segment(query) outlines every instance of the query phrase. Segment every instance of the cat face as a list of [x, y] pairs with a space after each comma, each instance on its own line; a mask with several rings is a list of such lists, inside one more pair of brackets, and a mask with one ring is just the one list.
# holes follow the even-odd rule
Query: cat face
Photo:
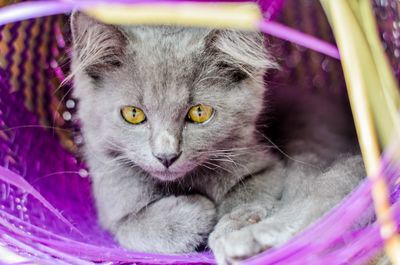
[[100, 23], [80, 13], [74, 13], [72, 20], [72, 29], [74, 41], [74, 54], [72, 67], [74, 75], [74, 94], [79, 100], [79, 116], [86, 145], [86, 156], [101, 156], [112, 161], [123, 161], [117, 165], [142, 171], [162, 181], [171, 181], [184, 176], [200, 167], [207, 167], [209, 158], [219, 152], [246, 145], [252, 141], [256, 119], [262, 108], [264, 88], [262, 80], [266, 69], [272, 64], [265, 51], [262, 37], [258, 33], [161, 26], [157, 27], [126, 26], [116, 27]]

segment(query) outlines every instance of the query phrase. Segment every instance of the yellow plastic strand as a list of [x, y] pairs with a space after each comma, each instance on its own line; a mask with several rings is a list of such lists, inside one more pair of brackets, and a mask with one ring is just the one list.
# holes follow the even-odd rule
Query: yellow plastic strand
[[257, 4], [253, 3], [183, 3], [178, 5], [158, 4], [139, 4], [135, 5], [119, 4], [104, 4], [95, 6], [85, 10], [88, 15], [92, 16], [101, 21], [111, 24], [131, 24], [154, 25], [180, 25], [206, 27], [221, 28], [232, 28], [248, 30], [254, 30], [258, 29], [258, 25], [262, 18], [261, 12]]
[[345, 75], [349, 96], [360, 145], [368, 174], [372, 181], [372, 195], [376, 212], [380, 226], [381, 235], [385, 243], [385, 251], [393, 264], [400, 264], [400, 239], [396, 232], [396, 224], [390, 211], [389, 192], [387, 184], [381, 174], [380, 161], [381, 149], [389, 146], [399, 134], [399, 128], [398, 110], [400, 97], [389, 65], [386, 59], [377, 34], [376, 23], [368, 0], [353, 0], [349, 1], [343, 0], [321, 0], [332, 26], [341, 54], [343, 68]]
[[370, 54], [373, 56], [376, 63], [379, 67], [377, 69], [381, 77], [382, 85], [385, 89], [383, 91], [388, 93], [388, 102], [391, 106], [394, 102], [395, 103], [393, 107], [398, 110], [400, 106], [400, 95], [394, 75], [392, 74], [391, 67], [388, 61], [384, 55], [385, 53], [380, 40], [377, 35], [378, 30], [374, 14], [369, 2], [367, 1], [362, 1], [360, 5], [362, 20], [365, 22], [361, 25], [364, 26], [364, 31], [368, 42], [373, 52]]

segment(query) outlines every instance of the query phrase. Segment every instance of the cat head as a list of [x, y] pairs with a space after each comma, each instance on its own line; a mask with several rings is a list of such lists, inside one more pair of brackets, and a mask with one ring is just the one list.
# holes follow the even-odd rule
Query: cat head
[[263, 106], [264, 85], [263, 77], [267, 69], [275, 66], [265, 49], [263, 36], [259, 33], [254, 32], [166, 26], [116, 26], [103, 24], [81, 13], [74, 13], [71, 22], [73, 38], [73, 54], [72, 69], [74, 77], [74, 95], [79, 101], [78, 116], [82, 125], [82, 131], [85, 139], [87, 156], [95, 155], [108, 157], [112, 161], [123, 161], [122, 165], [144, 171], [155, 178], [165, 181], [171, 181], [184, 176], [199, 167], [205, 166], [210, 157], [214, 154], [247, 145], [253, 141], [256, 120]]

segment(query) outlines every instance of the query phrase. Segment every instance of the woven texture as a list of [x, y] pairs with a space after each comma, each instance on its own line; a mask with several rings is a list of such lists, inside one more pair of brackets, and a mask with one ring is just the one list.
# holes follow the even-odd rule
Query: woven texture
[[[90, 179], [87, 171], [77, 152], [81, 139], [78, 126], [72, 122], [77, 103], [70, 97], [71, 83], [61, 84], [68, 72], [70, 38], [67, 16], [53, 16], [4, 25], [0, 29], [0, 217], [0, 242], [16, 252], [39, 264], [111, 264], [141, 263], [146, 264], [214, 264], [212, 253], [195, 253], [187, 255], [160, 255], [129, 252], [119, 247], [108, 233], [101, 229], [97, 223], [90, 187]], [[370, 192], [371, 184], [366, 180], [353, 194], [316, 224], [283, 247], [270, 250], [256, 258], [249, 260], [248, 264], [353, 264], [364, 263], [378, 253], [382, 246], [378, 224], [373, 223], [363, 228], [348, 230], [356, 221], [367, 215], [373, 215], [372, 202]], [[272, 38], [271, 42], [276, 57], [280, 58], [283, 70], [273, 75], [269, 82], [272, 90], [286, 85], [308, 93], [329, 93], [333, 96], [346, 98], [345, 86], [339, 62], [324, 55]], [[260, 1], [268, 19], [275, 17], [284, 23], [333, 43], [333, 38], [322, 10], [316, 0], [287, 0], [282, 12], [278, 13], [281, 0]], [[397, 0], [374, 2], [384, 44], [396, 75], [400, 74], [400, 24]], [[399, 222], [400, 214], [397, 202], [400, 192], [395, 182], [399, 175], [398, 169], [383, 159], [383, 174], [391, 184], [392, 201], [395, 205], [395, 215]]]

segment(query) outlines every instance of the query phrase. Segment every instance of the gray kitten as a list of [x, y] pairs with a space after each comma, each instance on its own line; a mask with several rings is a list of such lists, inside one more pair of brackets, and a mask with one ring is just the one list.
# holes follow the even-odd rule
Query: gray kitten
[[346, 113], [331, 100], [318, 96], [304, 96], [292, 91], [291, 95], [276, 95], [275, 99], [290, 107], [288, 122], [281, 126], [290, 136], [285, 149], [288, 158], [284, 159], [270, 152], [271, 144], [266, 144], [256, 125], [264, 107], [265, 86], [263, 80], [265, 72], [276, 65], [266, 51], [262, 35], [254, 32], [175, 27], [113, 26], [100, 23], [80, 13], [72, 15], [74, 96], [79, 99], [79, 117], [85, 142], [85, 157], [90, 168], [99, 219], [103, 227], [111, 231], [121, 245], [137, 251], [165, 253], [178, 253], [194, 251], [208, 240], [208, 245], [213, 251], [219, 264], [236, 262], [284, 242], [315, 220], [336, 204], [355, 187], [365, 173], [359, 156], [344, 155], [351, 144], [343, 134], [347, 133]]

